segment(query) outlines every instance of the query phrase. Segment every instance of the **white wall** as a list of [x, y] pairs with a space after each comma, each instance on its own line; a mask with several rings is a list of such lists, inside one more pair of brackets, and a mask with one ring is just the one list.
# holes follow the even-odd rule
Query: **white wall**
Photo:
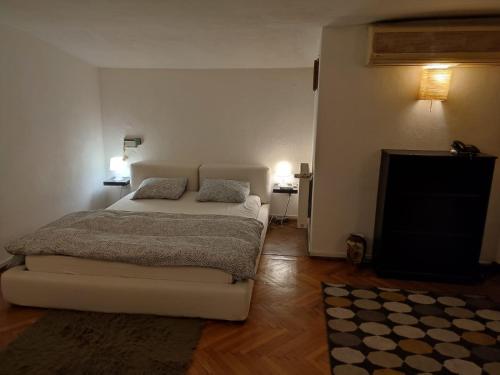
[[[336, 256], [345, 256], [345, 240], [349, 233], [358, 232], [366, 234], [371, 242], [373, 234], [380, 156], [380, 148], [418, 149], [447, 149], [453, 139], [460, 139], [477, 145], [485, 152], [500, 156], [500, 106], [498, 100], [500, 92], [500, 67], [454, 68], [449, 99], [445, 102], [434, 102], [433, 112], [429, 112], [429, 102], [416, 100], [421, 72], [421, 67], [383, 67], [377, 68], [365, 66], [368, 38], [366, 26], [342, 28], [324, 28], [322, 37], [320, 84], [314, 166], [315, 180], [313, 199], [313, 212], [310, 247], [313, 255]], [[498, 249], [500, 221], [500, 165], [496, 166], [481, 260], [494, 260]]]
[[72, 211], [102, 206], [103, 151], [98, 78], [97, 69], [45, 43], [18, 31], [0, 26], [0, 211], [0, 265], [7, 257], [2, 245], [15, 237], [24, 234], [61, 216]]
[[[311, 162], [312, 156], [313, 103], [312, 82], [312, 69], [243, 69], [229, 70], [100, 69], [105, 153], [106, 159], [120, 154], [124, 135], [136, 135], [144, 137], [144, 144], [130, 154], [130, 161], [150, 159], [197, 162], [259, 163], [273, 168], [280, 160], [290, 161], [298, 172], [300, 162]], [[274, 194], [272, 213], [280, 212], [286, 196]], [[292, 215], [296, 214], [296, 197], [294, 196]]]

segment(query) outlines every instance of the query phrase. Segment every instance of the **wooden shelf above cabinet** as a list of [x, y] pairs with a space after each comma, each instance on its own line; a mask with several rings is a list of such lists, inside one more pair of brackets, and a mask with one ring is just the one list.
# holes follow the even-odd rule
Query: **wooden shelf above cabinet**
[[394, 65], [424, 65], [434, 63], [440, 63], [470, 65], [482, 64], [487, 65], [500, 65], [500, 18], [472, 18], [470, 19], [445, 19], [410, 21], [388, 22], [376, 23], [370, 26], [368, 63], [375, 66]]

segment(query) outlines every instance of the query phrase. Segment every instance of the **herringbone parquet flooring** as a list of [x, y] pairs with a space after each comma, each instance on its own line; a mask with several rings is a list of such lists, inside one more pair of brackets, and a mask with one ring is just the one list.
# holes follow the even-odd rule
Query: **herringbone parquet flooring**
[[[226, 374], [251, 375], [266, 374], [308, 375], [329, 373], [328, 358], [320, 284], [321, 280], [364, 286], [393, 286], [449, 292], [477, 293], [486, 294], [495, 299], [500, 301], [500, 276], [492, 277], [482, 284], [469, 286], [391, 280], [377, 278], [370, 267], [356, 268], [341, 260], [330, 260], [310, 258], [303, 256], [288, 256], [287, 248], [292, 247], [297, 255], [297, 240], [305, 247], [303, 229], [290, 236], [290, 228], [270, 227], [264, 253], [273, 253], [262, 255], [260, 267], [254, 290], [253, 302], [248, 320], [244, 323], [208, 321], [204, 330], [189, 371], [189, 375], [210, 374]], [[10, 306], [0, 299], [0, 348], [9, 342], [45, 312], [41, 309], [22, 308]]]

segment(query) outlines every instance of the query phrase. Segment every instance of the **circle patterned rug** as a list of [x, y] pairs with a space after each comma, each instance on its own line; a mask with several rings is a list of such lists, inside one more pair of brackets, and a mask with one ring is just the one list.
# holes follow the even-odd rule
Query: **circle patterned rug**
[[424, 291], [382, 288], [358, 288], [342, 284], [322, 283], [327, 326], [330, 361], [333, 375], [373, 375], [421, 374], [500, 375], [500, 307], [484, 296], [470, 295], [459, 296], [439, 295]]

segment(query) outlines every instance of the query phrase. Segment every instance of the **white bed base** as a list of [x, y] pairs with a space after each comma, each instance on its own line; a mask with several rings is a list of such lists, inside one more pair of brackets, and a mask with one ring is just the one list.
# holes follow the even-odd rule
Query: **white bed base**
[[[3, 298], [12, 304], [36, 307], [117, 313], [133, 313], [205, 318], [238, 321], [245, 320], [248, 316], [254, 284], [253, 280], [240, 281], [233, 284], [224, 284], [162, 280], [101, 276], [77, 275], [30, 271], [23, 266], [17, 266], [3, 273], [1, 283]], [[258, 219], [264, 223], [264, 227], [261, 238], [261, 252], [267, 229], [269, 210], [269, 204], [262, 204]], [[262, 174], [262, 167], [248, 167], [251, 173], [264, 175], [268, 174], [267, 168]], [[223, 173], [229, 167], [233, 170], [236, 166], [216, 166], [213, 173]], [[265, 178], [256, 178], [256, 187], [261, 182], [266, 187], [269, 181]], [[162, 177], [168, 177], [171, 166], [167, 166]], [[140, 165], [141, 172], [150, 166]], [[155, 163], [154, 175], [158, 174], [158, 167]], [[261, 197], [264, 203], [268, 203], [268, 197]], [[151, 176], [141, 175], [142, 179]], [[256, 265], [257, 269], [260, 259], [260, 255]], [[212, 173], [207, 173], [210, 178]], [[136, 178], [135, 183], [140, 183]], [[191, 186], [197, 186], [197, 182]]]
[[248, 315], [254, 281], [248, 281], [230, 284], [197, 283], [141, 279], [47, 273], [27, 271], [22, 265], [8, 271], [2, 280], [2, 288], [5, 300], [17, 305], [114, 313], [134, 313], [230, 320], [245, 320]]
[[[50, 273], [29, 271], [23, 266], [18, 266], [3, 273], [1, 283], [3, 298], [9, 302], [17, 305], [114, 313], [133, 313], [205, 318], [238, 321], [245, 320], [248, 316], [254, 283], [253, 279], [229, 284], [189, 282], [116, 277], [77, 275]], [[263, 205], [260, 212], [259, 219], [267, 223], [269, 205]], [[267, 224], [264, 225], [261, 243], [261, 251], [267, 229]]]

